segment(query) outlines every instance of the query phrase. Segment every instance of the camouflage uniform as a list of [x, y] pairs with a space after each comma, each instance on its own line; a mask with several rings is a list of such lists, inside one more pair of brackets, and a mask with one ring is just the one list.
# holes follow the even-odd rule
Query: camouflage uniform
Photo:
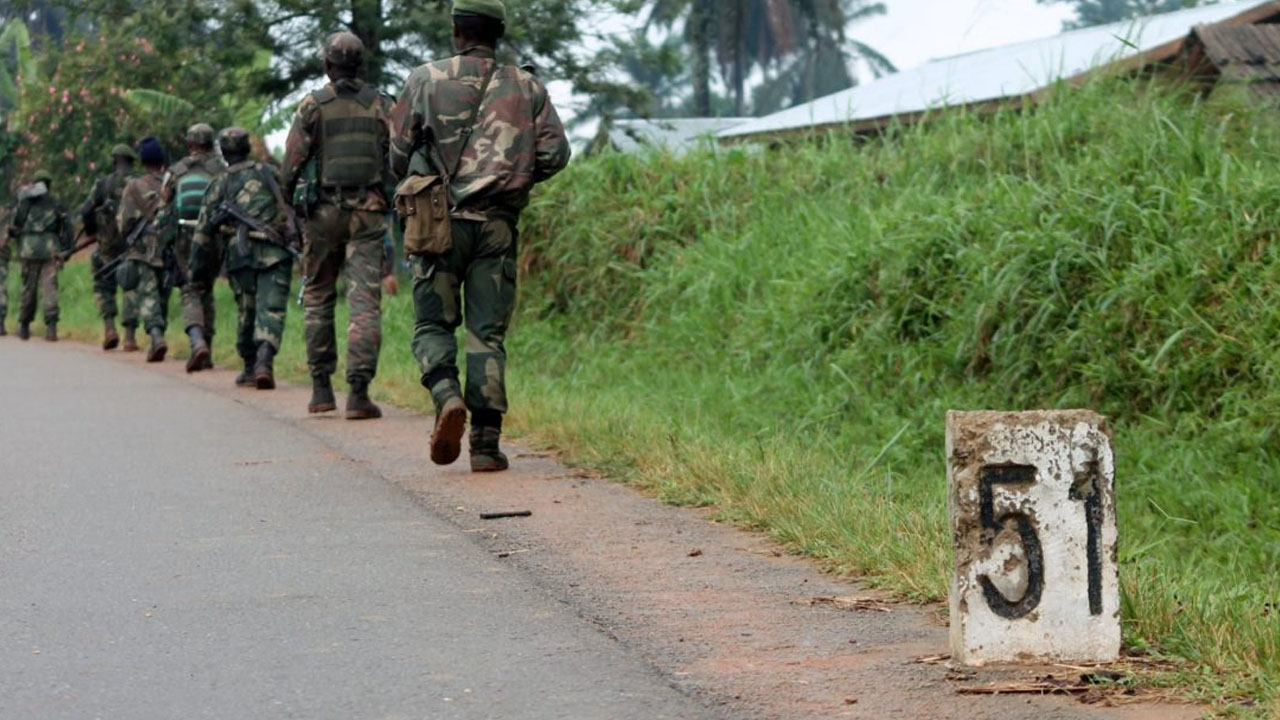
[[136, 289], [140, 320], [148, 334], [158, 330], [162, 336], [167, 326], [168, 299], [164, 281], [163, 242], [154, 222], [160, 203], [162, 176], [155, 173], [147, 173], [128, 182], [123, 193], [117, 219], [118, 230], [122, 237], [128, 238], [140, 223], [151, 223], [126, 251], [126, 274], [136, 274]]
[[116, 218], [124, 188], [137, 175], [129, 169], [119, 168], [99, 178], [80, 208], [80, 214], [84, 234], [98, 237], [98, 243], [91, 257], [91, 267], [94, 274], [93, 287], [100, 316], [110, 324], [119, 313], [124, 327], [135, 328], [138, 324], [136, 291], [123, 290], [123, 300], [118, 310], [116, 298], [118, 284], [114, 272], [99, 273], [102, 267], [111, 262], [123, 252], [123, 237], [119, 234]]
[[[383, 188], [388, 140], [389, 105], [375, 89], [356, 79], [341, 79], [303, 99], [288, 136], [282, 186], [287, 197], [293, 197], [309, 162], [322, 166], [344, 147], [339, 122], [357, 123], [370, 166], [355, 168], [356, 184], [350, 185], [326, 178], [323, 169], [316, 170], [317, 202], [306, 209], [305, 244], [303, 258], [305, 321], [308, 362], [312, 376], [332, 376], [338, 364], [334, 320], [339, 272], [346, 272], [349, 313], [347, 360], [347, 380], [368, 383], [375, 377], [381, 340], [381, 279], [392, 271], [384, 250], [389, 204]], [[347, 117], [328, 117], [343, 112]]]
[[392, 169], [396, 177], [442, 173], [458, 168], [448, 185], [452, 205], [453, 247], [447, 254], [414, 256], [412, 262], [416, 325], [412, 345], [422, 373], [423, 384], [430, 389], [438, 409], [459, 391], [455, 332], [465, 317], [467, 366], [465, 398], [473, 423], [473, 468], [476, 423], [499, 426], [508, 406], [505, 382], [505, 337], [516, 297], [517, 220], [534, 184], [552, 177], [567, 164], [571, 150], [562, 125], [544, 87], [529, 71], [498, 64], [480, 106], [473, 132], [466, 133], [466, 120], [477, 103], [486, 74], [495, 67], [495, 52], [488, 47], [475, 47], [454, 57], [419, 67], [411, 74], [393, 112]]
[[213, 130], [207, 126], [195, 126], [188, 134], [188, 142], [205, 142], [202, 132], [207, 131], [210, 148], [207, 152], [194, 152], [173, 165], [165, 177], [161, 192], [161, 209], [157, 217], [157, 224], [168, 242], [173, 243], [178, 261], [188, 279], [180, 291], [184, 330], [198, 327], [202, 329], [204, 338], [211, 341], [214, 334], [215, 312], [213, 285], [221, 269], [217, 262], [211, 264], [211, 271], [196, 278], [187, 266], [198, 216], [205, 192], [213, 179], [225, 172], [226, 166], [217, 153], [212, 150]]
[[248, 366], [266, 343], [273, 355], [279, 348], [283, 337], [292, 269], [292, 253], [285, 248], [259, 237], [246, 228], [243, 246], [237, 239], [238, 222], [224, 216], [220, 209], [224, 203], [234, 204], [258, 220], [282, 233], [288, 211], [282, 199], [272, 189], [277, 182], [272, 168], [247, 159], [234, 162], [209, 186], [196, 226], [189, 263], [192, 275], [216, 276], [218, 259], [224, 255], [227, 274], [237, 302], [237, 350]]
[[9, 216], [12, 212], [6, 208], [0, 208], [0, 335], [8, 334], [5, 325], [7, 317], [8, 301], [8, 271], [12, 253], [11, 252], [8, 231]]
[[70, 220], [64, 208], [47, 189], [47, 182], [43, 190], [29, 190], [19, 204], [8, 232], [17, 245], [18, 258], [21, 263], [22, 289], [19, 317], [20, 330], [25, 340], [26, 328], [36, 315], [37, 295], [41, 296], [43, 313], [49, 339], [56, 339], [55, 327], [59, 317], [58, 290], [58, 275], [61, 265], [57, 256], [72, 249], [73, 238]]

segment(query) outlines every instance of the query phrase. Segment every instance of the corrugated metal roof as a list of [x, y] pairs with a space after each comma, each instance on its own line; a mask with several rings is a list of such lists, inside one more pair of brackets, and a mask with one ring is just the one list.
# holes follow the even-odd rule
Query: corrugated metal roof
[[1263, 95], [1280, 94], [1280, 25], [1254, 25], [1232, 26], [1217, 25], [1200, 28], [1194, 31], [1193, 44], [1198, 42], [1208, 60], [1212, 62], [1222, 79], [1243, 84]]
[[720, 139], [739, 139], [799, 131], [817, 127], [854, 124], [922, 112], [941, 107], [976, 104], [1029, 95], [1061, 79], [1073, 77], [1100, 66], [1174, 45], [1169, 51], [1175, 51], [1195, 26], [1222, 22], [1269, 5], [1280, 7], [1274, 0], [1248, 0], [1182, 10], [1136, 20], [1071, 31], [1055, 36], [941, 59], [721, 131]]
[[677, 154], [683, 153], [696, 146], [700, 142], [713, 141], [717, 134], [749, 120], [751, 118], [678, 118], [674, 119], [633, 119], [613, 121], [607, 133], [608, 139], [617, 150], [627, 153], [638, 152], [647, 149], [662, 149]]

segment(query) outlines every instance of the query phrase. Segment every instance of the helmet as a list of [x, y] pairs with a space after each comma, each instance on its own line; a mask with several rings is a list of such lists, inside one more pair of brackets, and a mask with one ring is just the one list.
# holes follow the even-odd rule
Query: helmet
[[219, 145], [224, 158], [244, 158], [250, 153], [251, 145], [249, 133], [244, 127], [234, 126], [222, 131], [219, 138]]
[[506, 13], [505, 6], [502, 0], [453, 0], [452, 15], [476, 15], [491, 18], [506, 23]]
[[116, 144], [111, 151], [112, 158], [125, 158], [131, 161], [137, 161], [137, 154], [132, 148], [125, 144]]
[[50, 186], [52, 183], [52, 174], [46, 169], [41, 169], [36, 171], [33, 177], [33, 183], [39, 183], [43, 182], [46, 186]]
[[323, 59], [328, 64], [338, 68], [351, 69], [359, 68], [363, 64], [365, 49], [363, 42], [354, 33], [343, 31], [329, 36], [324, 45]]
[[215, 131], [211, 126], [205, 123], [197, 123], [188, 129], [186, 135], [186, 141], [189, 145], [193, 145], [199, 147], [212, 147], [215, 137]]

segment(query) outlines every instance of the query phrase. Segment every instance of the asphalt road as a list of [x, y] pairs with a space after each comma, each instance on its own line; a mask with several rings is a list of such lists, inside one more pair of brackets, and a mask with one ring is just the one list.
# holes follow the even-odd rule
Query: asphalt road
[[0, 347], [0, 718], [56, 719], [455, 718], [645, 718], [704, 718], [715, 714], [668, 685], [650, 666], [408, 495], [314, 437], [236, 401], [235, 389], [216, 394], [123, 360], [103, 358], [83, 348], [7, 338]]

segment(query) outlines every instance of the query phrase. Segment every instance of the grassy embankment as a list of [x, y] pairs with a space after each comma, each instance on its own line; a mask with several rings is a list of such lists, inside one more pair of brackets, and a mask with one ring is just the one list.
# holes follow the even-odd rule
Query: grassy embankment
[[[1166, 677], [1233, 714], [1280, 714], [1280, 355], [1280, 191], [1280, 134], [1275, 116], [1229, 98], [1203, 102], [1178, 92], [1107, 81], [1058, 97], [1039, 112], [976, 118], [956, 113], [859, 148], [841, 141], [756, 155], [733, 151], [677, 159], [609, 157], [579, 163], [541, 191], [524, 227], [522, 306], [512, 345], [516, 428], [676, 503], [713, 505], [726, 520], [757, 528], [841, 571], [924, 602], [945, 597], [950, 564], [944, 494], [943, 417], [948, 408], [1091, 407], [1112, 416], [1116, 432], [1125, 636], [1129, 647], [1185, 660], [1185, 671]], [[389, 304], [380, 395], [417, 408], [426, 405], [407, 348], [412, 315], [405, 295]], [[97, 338], [83, 266], [67, 275], [68, 326]], [[284, 373], [303, 375], [300, 313], [292, 310]]]

